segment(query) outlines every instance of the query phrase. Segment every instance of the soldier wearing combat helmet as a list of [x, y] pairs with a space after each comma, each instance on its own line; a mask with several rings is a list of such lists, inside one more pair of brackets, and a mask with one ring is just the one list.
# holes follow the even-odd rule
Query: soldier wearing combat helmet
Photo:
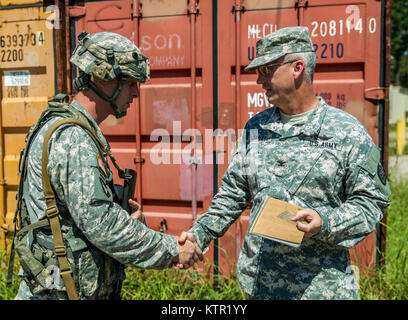
[[[150, 78], [150, 71], [147, 57], [129, 40], [117, 34], [109, 32], [103, 32], [95, 34], [83, 34], [79, 36], [79, 42], [70, 60], [72, 64], [79, 68], [79, 76], [74, 80], [73, 85], [75, 90], [81, 90], [92, 89], [99, 97], [108, 102], [113, 110], [115, 117], [119, 118], [126, 115], [126, 111], [119, 111], [116, 101], [128, 76], [140, 82], [147, 82]], [[110, 81], [118, 78], [118, 85], [112, 96], [108, 96], [98, 88], [96, 84], [102, 81]]]
[[121, 283], [125, 276], [124, 266], [161, 269], [175, 263], [182, 268], [188, 268], [198, 259], [202, 259], [201, 251], [190, 242], [186, 245], [178, 245], [176, 237], [151, 230], [143, 223], [144, 218], [137, 203], [129, 198], [130, 214], [116, 201], [118, 196], [113, 183], [113, 176], [106, 159], [110, 157], [121, 178], [126, 178], [125, 172], [116, 162], [110, 151], [109, 145], [98, 125], [111, 114], [118, 118], [123, 117], [134, 98], [139, 97], [138, 82], [149, 81], [149, 66], [147, 58], [131, 41], [115, 33], [105, 32], [90, 34], [80, 33], [71, 61], [79, 70], [79, 77], [74, 79], [73, 86], [77, 92], [69, 105], [63, 96], [56, 96], [35, 125], [31, 127], [27, 136], [27, 144], [22, 159], [16, 218], [20, 224], [12, 246], [19, 255], [22, 268], [20, 272], [22, 279], [16, 299], [120, 299]]
[[[320, 97], [316, 97], [313, 90], [313, 76], [316, 60], [308, 29], [304, 27], [288, 27], [274, 32], [259, 40], [256, 45], [257, 56], [246, 69], [257, 71], [257, 82], [265, 90], [268, 102], [274, 106], [257, 114], [248, 121], [240, 138], [230, 164], [222, 180], [222, 184], [207, 213], [202, 215], [188, 232], [182, 234], [179, 241], [194, 240], [203, 251], [213, 239], [222, 236], [253, 200], [249, 221], [251, 226], [262, 203], [268, 196], [306, 208], [298, 212], [292, 220], [305, 235], [302, 244], [296, 248], [252, 234], [246, 233], [237, 267], [237, 274], [241, 287], [249, 299], [358, 299], [358, 289], [350, 265], [349, 249], [361, 241], [375, 229], [389, 203], [390, 188], [380, 161], [380, 151], [360, 122], [351, 115], [329, 105]], [[305, 219], [308, 224], [302, 224], [299, 219]]]

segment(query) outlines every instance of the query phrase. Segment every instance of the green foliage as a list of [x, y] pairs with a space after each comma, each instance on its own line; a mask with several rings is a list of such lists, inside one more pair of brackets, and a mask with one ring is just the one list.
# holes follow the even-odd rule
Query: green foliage
[[391, 133], [396, 132], [396, 124], [389, 124], [389, 132]]
[[404, 0], [392, 0], [391, 35], [391, 53], [392, 57], [391, 64], [391, 80], [392, 84], [408, 87], [408, 38], [408, 2]]
[[127, 269], [127, 277], [122, 286], [122, 298], [126, 300], [221, 300], [240, 300], [244, 299], [244, 295], [239, 286], [236, 276], [228, 277], [220, 275], [218, 281], [218, 290], [213, 287], [211, 268], [208, 266], [204, 272], [178, 270], [173, 268], [158, 271], [154, 270], [149, 270]]
[[14, 266], [14, 269], [12, 285], [8, 288], [6, 287], [6, 283], [7, 273], [8, 267], [9, 257], [4, 251], [0, 250], [0, 300], [13, 300], [17, 293], [19, 284], [20, 283], [20, 279], [17, 275], [19, 267], [19, 265], [17, 262]]
[[388, 210], [386, 225], [386, 262], [384, 267], [376, 271], [375, 274], [360, 274], [360, 298], [373, 300], [382, 299], [392, 300], [395, 299], [404, 300], [408, 299], [408, 235], [406, 228], [408, 221], [408, 187], [408, 183], [400, 183], [396, 184], [391, 181], [391, 188], [392, 192], [391, 199], [392, 203]]
[[[214, 288], [212, 280], [211, 266], [207, 265], [205, 269], [200, 271], [192, 269], [186, 271], [177, 269], [153, 270], [142, 270], [131, 268], [126, 268], [126, 279], [123, 283], [122, 288], [122, 299], [125, 300], [244, 300], [244, 295], [241, 290], [235, 275], [228, 277], [221, 275], [218, 278], [218, 288]], [[19, 269], [19, 265], [16, 260], [13, 277], [12, 287], [6, 289], [6, 280], [8, 264], [8, 257], [3, 250], [0, 254], [0, 300], [13, 300], [17, 293], [20, 279], [17, 275]]]

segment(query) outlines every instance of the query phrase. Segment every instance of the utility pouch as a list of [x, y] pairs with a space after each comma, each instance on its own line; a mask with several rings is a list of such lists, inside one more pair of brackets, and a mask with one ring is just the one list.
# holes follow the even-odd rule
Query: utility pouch
[[51, 275], [41, 262], [37, 260], [27, 244], [24, 241], [24, 237], [22, 238], [16, 237], [15, 242], [15, 249], [19, 257], [20, 263], [24, 271], [26, 279], [29, 283], [30, 286], [34, 289], [32, 293], [37, 293], [48, 288], [52, 281]]

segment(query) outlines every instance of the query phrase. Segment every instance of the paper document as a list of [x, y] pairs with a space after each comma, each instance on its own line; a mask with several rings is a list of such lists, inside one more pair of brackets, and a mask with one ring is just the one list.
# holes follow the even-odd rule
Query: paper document
[[297, 211], [304, 209], [304, 208], [271, 197], [267, 197], [264, 201], [259, 210], [252, 226], [249, 232], [252, 234], [257, 235], [282, 243], [295, 247], [299, 247], [303, 239], [304, 232], [298, 230], [295, 222], [290, 220], [295, 216]]

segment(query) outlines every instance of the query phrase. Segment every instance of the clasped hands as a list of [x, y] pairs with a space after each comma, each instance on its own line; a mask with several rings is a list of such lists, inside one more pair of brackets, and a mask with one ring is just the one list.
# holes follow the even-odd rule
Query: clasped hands
[[[203, 259], [203, 255], [192, 233], [182, 232], [178, 239], [179, 251], [179, 256], [172, 262], [170, 266], [176, 265], [175, 266], [180, 269], [187, 269], [193, 265], [199, 260], [202, 261]], [[305, 237], [311, 237], [315, 235], [320, 232], [322, 224], [322, 220], [318, 212], [310, 208], [306, 208], [297, 212], [296, 216], [292, 218], [292, 221], [296, 222], [296, 225], [299, 230], [305, 232]], [[306, 224], [301, 223], [302, 220], [306, 221]]]
[[[178, 239], [179, 251], [179, 256], [172, 262], [170, 266], [175, 266], [180, 269], [187, 269], [193, 265], [199, 260], [202, 261], [203, 259], [203, 255], [192, 233], [182, 232]], [[297, 228], [301, 231], [305, 232], [305, 237], [311, 237], [320, 232], [322, 224], [322, 220], [319, 213], [312, 209], [309, 208], [298, 211], [296, 215], [292, 220], [292, 221], [296, 222]], [[307, 222], [306, 224], [300, 223], [303, 219]]]
[[183, 269], [187, 269], [194, 265], [198, 260], [203, 261], [203, 254], [196, 241], [194, 237], [191, 233], [186, 232], [182, 232], [180, 236], [177, 240], [178, 240], [178, 244], [179, 254], [171, 263], [169, 267], [175, 266], [176, 268]]
[[[177, 239], [178, 243], [179, 254], [171, 263], [169, 267], [174, 266], [180, 269], [187, 269], [194, 265], [198, 260], [203, 261], [203, 254], [194, 238], [194, 237], [191, 233], [183, 232]], [[141, 210], [141, 206], [135, 201], [129, 198], [128, 202], [132, 209], [130, 216], [136, 219], [145, 224], [146, 224], [146, 220]]]
[[[178, 243], [179, 255], [170, 263], [169, 267], [175, 266], [176, 268], [183, 269], [187, 269], [194, 265], [198, 260], [203, 261], [203, 254], [192, 234], [187, 232], [182, 232], [181, 235], [177, 239]], [[314, 209], [307, 208], [297, 212], [296, 216], [291, 220], [296, 222], [297, 228], [301, 231], [305, 232], [305, 237], [311, 237], [320, 232], [322, 224], [322, 220], [319, 214]], [[131, 216], [145, 224], [145, 218], [138, 203], [133, 200], [129, 200], [129, 204], [132, 208]], [[302, 220], [306, 220], [306, 224], [301, 223]]]

